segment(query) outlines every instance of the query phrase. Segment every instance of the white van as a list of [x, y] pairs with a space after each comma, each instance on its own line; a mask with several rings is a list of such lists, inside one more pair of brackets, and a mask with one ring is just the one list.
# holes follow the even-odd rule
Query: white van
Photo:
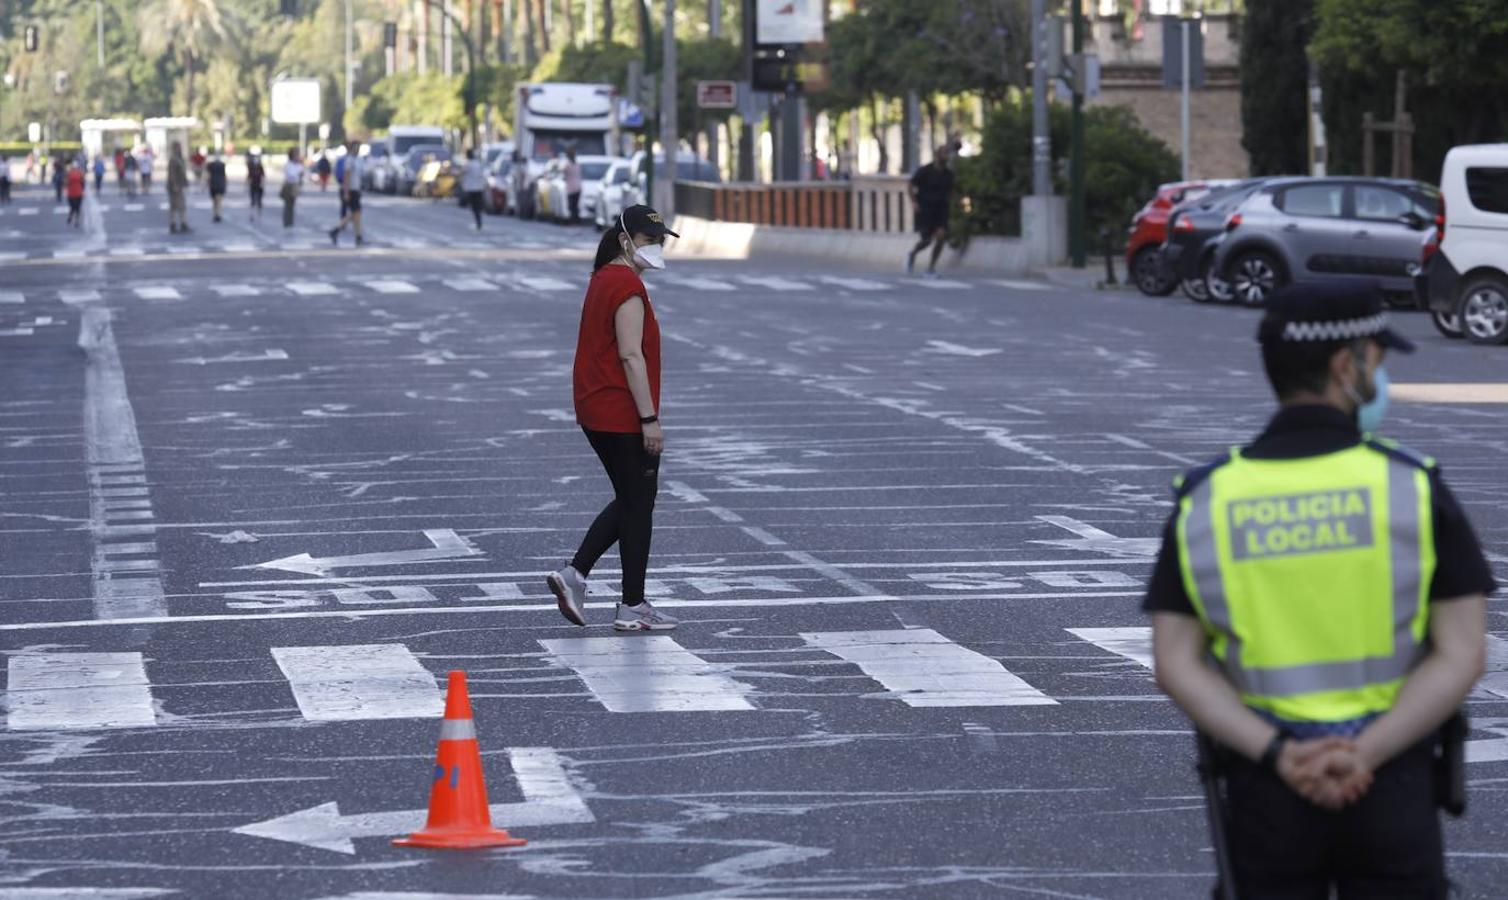
[[1422, 288], [1441, 332], [1463, 336], [1478, 344], [1508, 344], [1508, 144], [1457, 146], [1448, 152], [1443, 165], [1440, 184], [1442, 207], [1436, 223], [1438, 248], [1426, 261]]

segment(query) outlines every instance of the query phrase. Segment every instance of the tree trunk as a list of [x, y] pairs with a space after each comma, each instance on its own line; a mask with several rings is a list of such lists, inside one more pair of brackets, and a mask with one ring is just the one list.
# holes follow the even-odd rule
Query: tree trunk
[[602, 39], [604, 43], [609, 43], [613, 40], [613, 36], [615, 28], [614, 17], [614, 7], [613, 0], [602, 0]]
[[871, 118], [871, 132], [878, 145], [878, 174], [889, 174], [889, 155], [885, 132], [885, 124], [881, 119], [876, 95], [871, 95], [869, 99]]
[[562, 13], [565, 18], [568, 44], [575, 47], [577, 39], [576, 25], [572, 0], [561, 0], [561, 5]]
[[541, 39], [541, 49], [544, 54], [549, 54], [551, 50], [551, 24], [549, 10], [549, 0], [538, 0], [538, 10], [539, 32]]
[[533, 70], [538, 63], [539, 57], [537, 38], [538, 31], [535, 18], [536, 8], [535, 0], [522, 0], [525, 14], [526, 25], [525, 44], [525, 64], [528, 69]]
[[195, 73], [195, 56], [192, 50], [185, 50], [184, 54], [185, 72], [185, 83], [186, 105], [185, 115], [192, 116], [194, 107]]
[[634, 0], [638, 10], [638, 22], [639, 44], [641, 51], [648, 56], [653, 54], [652, 41], [652, 28], [646, 0]]

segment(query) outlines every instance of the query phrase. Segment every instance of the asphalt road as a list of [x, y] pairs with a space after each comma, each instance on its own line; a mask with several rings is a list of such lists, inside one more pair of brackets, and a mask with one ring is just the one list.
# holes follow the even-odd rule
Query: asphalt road
[[[334, 196], [306, 195], [297, 229], [250, 221], [240, 195], [217, 227], [196, 195], [191, 235], [168, 235], [160, 193], [131, 204], [106, 189], [103, 234], [75, 233], [36, 189], [0, 213], [0, 644], [7, 654], [7, 724], [0, 736], [0, 895], [7, 897], [998, 897], [1155, 898], [1207, 896], [1213, 867], [1186, 721], [1152, 683], [1140, 596], [1175, 474], [1256, 432], [1270, 411], [1248, 311], [975, 277], [929, 281], [792, 260], [754, 263], [678, 259], [648, 279], [665, 334], [665, 456], [649, 592], [686, 624], [671, 636], [614, 636], [615, 556], [594, 573], [590, 628], [571, 628], [557, 614], [541, 577], [568, 557], [609, 487], [570, 414], [570, 366], [593, 232], [491, 217], [479, 234], [454, 204], [369, 198], [369, 248], [329, 248]], [[1389, 364], [1399, 388], [1388, 432], [1438, 458], [1498, 564], [1508, 552], [1508, 509], [1502, 504], [1503, 352], [1444, 340], [1421, 315], [1400, 317], [1423, 352]], [[531, 842], [515, 850], [444, 854], [389, 845], [423, 822], [446, 671], [468, 672], [495, 820]], [[1508, 892], [1508, 606], [1493, 600], [1494, 668], [1472, 700], [1471, 813], [1447, 829], [1451, 872], [1471, 898]]]

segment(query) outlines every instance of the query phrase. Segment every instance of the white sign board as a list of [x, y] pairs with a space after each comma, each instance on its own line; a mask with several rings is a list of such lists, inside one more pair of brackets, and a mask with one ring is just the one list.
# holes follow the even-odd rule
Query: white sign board
[[42, 138], [42, 125], [38, 122], [30, 122], [28, 125], [28, 141], [32, 143], [40, 142]]
[[321, 106], [322, 92], [320, 82], [316, 79], [282, 79], [271, 83], [271, 118], [274, 123], [295, 125], [318, 123], [321, 119]]
[[819, 43], [824, 41], [824, 0], [757, 0], [756, 44], [796, 44]]

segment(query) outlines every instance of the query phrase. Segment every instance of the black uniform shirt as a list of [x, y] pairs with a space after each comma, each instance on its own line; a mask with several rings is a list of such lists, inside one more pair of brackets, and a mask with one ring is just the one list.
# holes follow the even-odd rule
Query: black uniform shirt
[[951, 194], [954, 184], [954, 173], [949, 169], [934, 162], [918, 168], [909, 182], [916, 188], [918, 206], [927, 210], [948, 210]]
[[[1444, 483], [1436, 467], [1430, 470], [1434, 542], [1437, 564], [1428, 593], [1432, 601], [1448, 600], [1479, 593], [1491, 594], [1497, 586], [1466, 515]], [[1361, 441], [1359, 430], [1351, 419], [1334, 407], [1315, 405], [1283, 408], [1271, 421], [1265, 431], [1242, 453], [1248, 459], [1295, 459], [1331, 453], [1353, 447]], [[1145, 612], [1172, 612], [1197, 615], [1183, 583], [1176, 532], [1177, 509], [1164, 528], [1163, 541], [1143, 604]]]

